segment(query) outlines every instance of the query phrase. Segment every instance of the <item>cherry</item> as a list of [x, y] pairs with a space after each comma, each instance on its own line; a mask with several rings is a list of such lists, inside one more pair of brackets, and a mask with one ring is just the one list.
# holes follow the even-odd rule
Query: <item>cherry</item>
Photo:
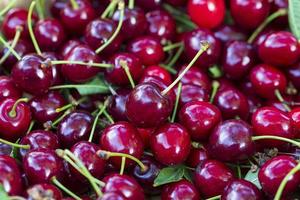
[[12, 77], [6, 76], [0, 76], [0, 101], [2, 101], [7, 98], [17, 99], [20, 98], [22, 93], [21, 92], [16, 86], [11, 78]]
[[163, 10], [155, 10], [151, 11], [146, 14], [146, 18], [149, 25], [146, 32], [150, 35], [156, 36], [157, 37], [161, 39], [161, 41], [164, 41], [171, 40], [174, 38], [176, 31], [176, 25], [174, 20], [171, 15], [167, 12]]
[[184, 53], [185, 51], [185, 55], [188, 60], [192, 60], [201, 47], [201, 42], [206, 41], [210, 44], [210, 46], [207, 51], [203, 53], [199, 59], [197, 59], [196, 65], [200, 65], [198, 66], [205, 69], [217, 63], [218, 60], [221, 52], [221, 42], [216, 38], [214, 36], [209, 30], [201, 28], [198, 28], [198, 29], [185, 33], [183, 37], [183, 41], [185, 46]]
[[180, 180], [180, 181], [166, 185], [163, 190], [162, 193], [161, 199], [163, 200], [186, 199], [192, 200], [196, 200], [200, 199], [200, 195], [195, 186], [190, 182], [186, 180]]
[[130, 83], [125, 71], [124, 66], [124, 65], [129, 68], [128, 69], [130, 73], [133, 80], [134, 81], [138, 81], [142, 75], [143, 67], [141, 62], [140, 59], [133, 54], [131, 53], [116, 53], [110, 58], [110, 62], [115, 66], [112, 68], [108, 68], [105, 72], [105, 78], [111, 83], [117, 85], [129, 85]]
[[141, 138], [143, 142], [145, 149], [149, 148], [150, 146], [150, 138], [151, 136], [154, 131], [154, 129], [152, 128], [138, 128], [138, 131]]
[[126, 200], [124, 196], [115, 192], [106, 192], [102, 197], [97, 199], [98, 200]]
[[64, 42], [65, 38], [65, 33], [63, 27], [59, 21], [55, 19], [52, 19], [48, 18], [50, 19], [39, 20], [35, 25], [34, 30], [34, 34], [39, 45], [43, 50], [56, 50]]
[[125, 89], [121, 88], [116, 91], [116, 94], [113, 95], [109, 97], [109, 102], [108, 107], [107, 109], [109, 113], [115, 120], [120, 121], [125, 121], [127, 120], [126, 113], [126, 109], [125, 105], [129, 94], [131, 90], [124, 88]]
[[[116, 123], [109, 126], [104, 129], [101, 136], [100, 141], [100, 143], [101, 149], [106, 150], [111, 152], [115, 152], [129, 154], [133, 156], [138, 159], [142, 157], [143, 151], [143, 143], [136, 128], [131, 124], [127, 122], [116, 122]], [[119, 167], [121, 164], [121, 158], [119, 157], [113, 157], [110, 159], [114, 166]], [[127, 159], [126, 164], [127, 167], [132, 165], [134, 162], [130, 160]]]
[[12, 146], [7, 144], [1, 143], [0, 144], [0, 155], [6, 155], [10, 156], [13, 148]]
[[169, 99], [161, 94], [160, 90], [156, 85], [149, 83], [143, 83], [136, 86], [131, 92], [128, 97], [126, 104], [126, 114], [129, 120], [134, 124], [139, 127], [155, 127], [165, 122], [170, 115], [172, 110], [172, 105]]
[[[81, 82], [85, 82], [94, 77], [97, 73], [101, 71], [101, 69], [97, 67], [89, 66], [74, 64], [65, 64], [61, 66], [61, 71], [64, 76], [71, 81], [81, 83]], [[101, 61], [101, 60], [93, 50], [86, 45], [77, 45], [68, 53], [64, 56], [64, 60], [71, 61], [79, 61], [87, 63], [91, 62], [96, 63], [102, 62]]]
[[227, 24], [219, 26], [216, 30], [215, 28], [214, 35], [215, 37], [224, 43], [232, 41], [241, 41], [246, 40], [247, 37], [245, 33], [240, 30], [236, 27], [231, 25], [225, 25]]
[[[137, 7], [129, 9], [130, 8], [125, 8], [125, 10], [122, 28], [121, 27], [121, 32], [126, 33], [121, 36], [125, 39], [132, 39], [143, 34], [146, 30], [148, 26], [147, 20], [146, 19], [145, 14], [143, 10]], [[112, 18], [115, 22], [118, 22], [120, 18], [120, 12], [118, 9], [114, 14]]]
[[[288, 111], [290, 110], [285, 107], [285, 103], [284, 105], [280, 100], [276, 99], [269, 99], [265, 102], [265, 106], [268, 106], [277, 108], [277, 109], [282, 111], [285, 112], [290, 112]], [[293, 104], [294, 100], [293, 96], [289, 96], [285, 95], [286, 96], [283, 96], [284, 101], [288, 102], [292, 102]], [[288, 107], [291, 108], [293, 107], [291, 106]]]
[[[271, 4], [271, 12], [273, 12], [273, 13], [281, 9], [287, 9], [288, 7], [288, 0], [274, 0]], [[273, 23], [275, 25], [279, 27], [286, 28], [286, 26], [288, 23], [288, 16], [286, 15], [284, 16], [282, 16], [276, 19]]]
[[260, 190], [252, 183], [248, 181], [240, 179], [236, 179], [238, 180], [234, 180], [229, 183], [223, 192], [221, 196], [221, 200], [231, 200], [235, 199], [244, 200], [250, 199], [257, 200], [262, 200], [263, 198], [263, 196]]
[[[20, 144], [24, 145], [28, 145], [30, 146], [30, 150], [43, 149], [50, 149], [55, 150], [60, 147], [59, 142], [57, 135], [50, 131], [42, 130], [34, 130], [26, 135], [20, 140]], [[28, 151], [29, 150], [20, 148], [19, 151], [20, 156], [23, 157], [27, 154]]]
[[141, 7], [145, 10], [152, 10], [156, 9], [161, 8], [162, 0], [136, 0], [136, 4]]
[[[188, 84], [184, 84], [182, 87], [181, 93], [179, 101], [179, 105], [182, 106], [187, 103], [193, 101], [209, 101], [209, 91], [208, 91], [202, 87], [200, 87], [196, 85]], [[177, 87], [175, 92], [178, 93], [178, 89]]]
[[288, 80], [292, 82], [293, 86], [294, 86], [298, 89], [300, 89], [300, 62], [298, 62], [298, 63], [288, 68], [286, 72], [287, 74]]
[[23, 187], [21, 176], [21, 172], [20, 171], [17, 163], [15, 159], [9, 156], [5, 155], [0, 155], [0, 182], [6, 192], [10, 195], [21, 195]]
[[135, 200], [140, 199], [138, 200], [143, 200], [145, 199], [143, 191], [143, 188], [137, 183], [135, 179], [127, 175], [122, 175], [113, 173], [105, 177], [104, 177], [103, 181], [105, 182], [105, 187], [103, 188], [103, 192], [105, 193], [112, 192], [117, 193], [124, 196], [127, 200]]
[[222, 66], [224, 72], [227, 77], [235, 80], [239, 80], [243, 78], [254, 65], [256, 61], [255, 51], [251, 45], [243, 41], [233, 41], [229, 43], [228, 43], [225, 48], [225, 52], [223, 54]]
[[66, 42], [64, 44], [61, 48], [60, 50], [60, 54], [63, 58], [64, 57], [75, 47], [79, 45], [81, 45], [84, 43], [79, 40], [75, 39], [70, 39], [72, 40], [69, 40]]
[[258, 49], [259, 57], [266, 63], [271, 65], [280, 66], [288, 66], [296, 63], [299, 58], [300, 54], [300, 47], [297, 40], [294, 35], [289, 32], [285, 31], [279, 31], [269, 34], [264, 41], [260, 44]]
[[60, 16], [60, 12], [66, 7], [68, 2], [67, 2], [63, 0], [54, 0], [56, 1], [52, 1], [50, 5], [50, 12], [53, 17], [59, 18]]
[[56, 92], [49, 92], [45, 94], [40, 96], [33, 97], [29, 102], [30, 107], [33, 115], [33, 117], [37, 122], [42, 123], [52, 121], [58, 118], [61, 114], [62, 113], [56, 112], [56, 109], [63, 107], [66, 103], [66, 102], [64, 98], [60, 93]]
[[223, 21], [225, 16], [225, 4], [223, 0], [189, 0], [187, 6], [187, 10], [190, 17], [193, 22], [194, 22], [200, 27], [211, 29], [218, 27]]
[[189, 134], [185, 128], [179, 124], [173, 123], [168, 123], [161, 126], [151, 135], [150, 142], [150, 146], [156, 160], [166, 165], [174, 165], [182, 163], [186, 160], [190, 150], [190, 143], [191, 143]]
[[[63, 83], [64, 82], [64, 78], [62, 76], [61, 71], [61, 67], [56, 65], [51, 65], [52, 71], [52, 85], [58, 85]], [[47, 61], [45, 62], [57, 61], [59, 57], [56, 53], [52, 52], [43, 52], [42, 54], [43, 58]]]
[[39, 149], [37, 150], [32, 150], [27, 153], [23, 159], [23, 165], [24, 171], [29, 182], [33, 184], [42, 183], [50, 183], [52, 178], [55, 177], [59, 179], [63, 177], [64, 172], [63, 161], [57, 156], [53, 150], [45, 149]]
[[298, 138], [300, 137], [300, 108], [298, 107], [297, 107], [293, 109], [289, 112], [289, 118], [290, 116], [292, 126], [296, 135], [295, 137]]
[[163, 48], [158, 39], [152, 36], [141, 36], [136, 38], [129, 43], [127, 47], [127, 50], [132, 53], [139, 57], [142, 63], [147, 66], [159, 64], [160, 62], [164, 60], [165, 55], [163, 49]]
[[268, 0], [248, 0], [244, 1], [236, 0], [230, 0], [230, 12], [234, 20], [237, 24], [243, 28], [248, 29], [253, 29], [260, 25], [265, 19], [268, 15], [270, 10], [270, 4]]
[[[153, 66], [148, 66], [143, 72], [142, 78], [143, 77], [152, 76], [160, 78], [166, 85], [168, 85], [172, 83], [172, 78], [169, 72], [164, 68], [160, 66], [156, 65], [151, 65]], [[191, 70], [190, 68], [189, 72]], [[183, 79], [180, 80], [183, 81]]]
[[203, 148], [191, 148], [191, 150], [186, 161], [186, 164], [190, 167], [195, 168], [201, 163], [206, 160], [208, 160], [209, 156], [207, 150]]
[[27, 195], [29, 199], [53, 199], [60, 200], [64, 197], [63, 196], [60, 190], [56, 187], [51, 184], [46, 183], [42, 183], [40, 184], [36, 184], [30, 187], [26, 190]]
[[73, 111], [64, 117], [62, 121], [59, 124], [57, 130], [57, 134], [61, 143], [64, 147], [70, 147], [76, 143], [83, 140], [87, 140], [89, 136], [92, 126], [93, 121], [93, 117], [87, 112], [81, 111]]
[[[96, 50], [98, 48], [106, 42], [113, 34], [116, 30], [117, 26], [117, 23], [112, 20], [106, 19], [98, 19], [91, 21], [87, 26], [84, 35], [84, 40], [86, 41], [89, 46]], [[122, 42], [122, 39], [121, 34], [118, 34], [114, 40], [101, 52], [104, 54], [110, 54], [118, 50], [119, 49]]]
[[[273, 196], [276, 194], [277, 190], [283, 179], [298, 163], [295, 159], [289, 156], [281, 155], [282, 156], [277, 156], [272, 158], [263, 164], [259, 171], [258, 176], [258, 178], [264, 192], [271, 196]], [[300, 181], [300, 173], [298, 172], [291, 176], [286, 185], [283, 191], [283, 195], [287, 195], [295, 191]]]
[[42, 57], [35, 54], [30, 54], [23, 57], [22, 58], [13, 68], [11, 74], [12, 78], [16, 85], [22, 89], [24, 91], [34, 95], [39, 95], [44, 93], [48, 91], [49, 87], [52, 85], [53, 81], [52, 67], [44, 65], [44, 60]]
[[[182, 85], [189, 84], [195, 85], [201, 87], [209, 92], [210, 92], [211, 88], [211, 82], [207, 74], [201, 69], [197, 66], [194, 66], [190, 68], [180, 81], [181, 81]], [[182, 66], [180, 71], [178, 72], [178, 76], [186, 67], [186, 65], [185, 65], [183, 66]]]
[[77, 5], [78, 3], [78, 8], [73, 8], [70, 2], [60, 11], [60, 18], [63, 25], [68, 32], [72, 34], [81, 34], [84, 30], [88, 23], [94, 19], [96, 15], [95, 11], [89, 1], [83, 0], [76, 0]]
[[207, 102], [196, 101], [192, 101], [187, 103], [181, 108], [181, 109], [179, 113], [179, 118], [180, 122], [188, 131], [191, 136], [192, 139], [198, 141], [203, 141], [207, 140], [212, 130], [221, 120], [221, 113], [219, 109], [215, 106]]
[[250, 71], [250, 79], [252, 84], [255, 89], [256, 93], [265, 98], [275, 98], [275, 92], [277, 89], [280, 93], [284, 93], [287, 83], [286, 77], [285, 76], [282, 72], [275, 68], [269, 65], [265, 64], [261, 64], [256, 66]]

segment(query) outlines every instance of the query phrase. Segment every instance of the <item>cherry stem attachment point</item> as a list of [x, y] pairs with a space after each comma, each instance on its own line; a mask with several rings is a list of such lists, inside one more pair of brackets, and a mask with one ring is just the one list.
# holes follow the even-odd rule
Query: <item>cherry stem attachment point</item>
[[37, 54], [41, 56], [42, 54], [41, 50], [38, 44], [33, 31], [32, 24], [32, 17], [33, 9], [34, 9], [36, 5], [36, 1], [32, 1], [32, 3], [30, 5], [27, 18], [27, 24], [29, 33], [33, 44]]
[[289, 112], [291, 111], [291, 109], [282, 96], [279, 90], [277, 88], [275, 91], [275, 95], [277, 98], [282, 104], [285, 109]]
[[0, 143], [9, 145], [10, 146], [17, 148], [24, 149], [30, 149], [30, 145], [24, 145], [18, 144], [5, 140], [1, 138], [0, 139]]
[[135, 84], [132, 76], [129, 69], [127, 62], [123, 60], [122, 59], [119, 63], [124, 70], [127, 76], [132, 88], [136, 87], [135, 86]]
[[210, 103], [213, 103], [214, 99], [215, 96], [220, 86], [220, 83], [218, 81], [214, 80], [212, 83], [212, 91], [210, 99]]
[[73, 9], [75, 10], [79, 8], [79, 6], [76, 0], [70, 0], [70, 3]]
[[[18, 59], [16, 60], [21, 60], [21, 56], [14, 50], [15, 49], [11, 47], [9, 43], [6, 42], [4, 38], [0, 35], [0, 41], [7, 49], [8, 47], [9, 52], [10, 52]], [[2, 58], [1, 59], [2, 61]]]
[[63, 184], [60, 183], [55, 176], [51, 178], [51, 182], [55, 185], [60, 189], [70, 196], [76, 200], [81, 200], [81, 198], [74, 193], [63, 185]]
[[298, 142], [294, 140], [291, 139], [278, 136], [270, 135], [264, 135], [260, 136], [253, 136], [252, 139], [253, 141], [264, 140], [269, 139], [273, 140], [277, 140], [285, 142], [290, 143], [298, 147], [300, 147], [300, 142]]
[[9, 111], [9, 116], [13, 118], [16, 117], [17, 113], [16, 112], [17, 105], [22, 102], [28, 102], [28, 99], [26, 98], [21, 98], [17, 100], [14, 104], [10, 112]]
[[178, 108], [179, 100], [181, 95], [182, 89], [182, 83], [180, 82], [179, 81], [178, 85], [176, 98], [174, 107], [171, 119], [172, 124], [175, 120]]
[[107, 106], [107, 100], [106, 102], [105, 100], [104, 105], [99, 105], [99, 111], [95, 117], [91, 131], [88, 141], [91, 142], [92, 142], [93, 138], [96, 128], [97, 123], [99, 118], [103, 113]]

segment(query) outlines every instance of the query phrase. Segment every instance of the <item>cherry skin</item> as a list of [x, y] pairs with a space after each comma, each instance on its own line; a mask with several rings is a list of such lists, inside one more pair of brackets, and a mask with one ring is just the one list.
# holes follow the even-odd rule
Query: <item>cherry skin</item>
[[248, 0], [244, 1], [236, 0], [230, 0], [230, 12], [234, 20], [237, 24], [243, 28], [248, 29], [253, 29], [260, 25], [265, 19], [268, 15], [270, 10], [270, 4], [268, 0]]
[[136, 4], [145, 10], [152, 10], [156, 9], [161, 8], [162, 2], [162, 0], [136, 0]]
[[64, 117], [62, 121], [59, 124], [57, 130], [57, 134], [61, 143], [64, 147], [70, 147], [76, 143], [83, 140], [87, 140], [89, 136], [92, 126], [93, 121], [93, 117], [88, 112], [80, 111], [73, 111]]
[[130, 85], [130, 83], [125, 71], [122, 66], [120, 62], [126, 62], [127, 66], [132, 77], [134, 82], [137, 82], [140, 78], [142, 74], [143, 70], [143, 67], [141, 62], [140, 59], [133, 54], [131, 53], [115, 53], [110, 59], [110, 63], [111, 63], [115, 66], [112, 68], [108, 68], [105, 72], [105, 77], [109, 82], [113, 84], [122, 86], [123, 85]]
[[145, 198], [144, 194], [143, 189], [137, 182], [135, 179], [127, 175], [122, 175], [114, 173], [104, 177], [103, 181], [106, 183], [104, 188], [103, 189], [103, 193], [114, 192], [123, 195], [126, 199], [127, 200], [135, 200], [139, 199], [140, 200], [144, 200]]
[[[190, 84], [184, 84], [182, 87], [181, 93], [179, 101], [179, 105], [182, 106], [189, 102], [194, 101], [203, 101], [208, 102], [209, 100], [209, 95], [210, 95], [209, 91], [202, 87], [196, 85]], [[176, 88], [175, 92], [178, 93], [178, 88]]]
[[126, 114], [129, 120], [135, 125], [139, 127], [145, 127], [143, 128], [151, 127], [155, 127], [165, 122], [170, 115], [172, 110], [172, 105], [169, 98], [161, 95], [159, 88], [155, 85], [150, 83], [143, 83], [136, 86], [131, 92], [128, 97], [126, 104]]
[[200, 28], [197, 29], [186, 33], [185, 33], [183, 37], [183, 41], [185, 46], [184, 52], [186, 57], [189, 61], [193, 59], [202, 46], [202, 41], [206, 41], [208, 42], [210, 46], [207, 51], [204, 52], [197, 60], [196, 64], [200, 67], [205, 69], [217, 63], [218, 60], [221, 52], [221, 43], [218, 39], [214, 37], [213, 33], [206, 29]]
[[114, 119], [118, 121], [125, 121], [127, 120], [126, 113], [126, 107], [125, 107], [128, 96], [131, 90], [124, 88], [125, 89], [121, 88], [117, 90], [115, 94], [109, 97], [109, 102], [107, 110], [108, 112], [113, 118]]
[[0, 143], [0, 155], [5, 155], [10, 156], [12, 152], [12, 148], [13, 149], [11, 145], [3, 144], [5, 143]]
[[152, 65], [156, 65], [163, 61], [165, 56], [162, 46], [157, 38], [152, 36], [142, 36], [136, 38], [129, 43], [127, 47], [127, 50], [132, 53], [139, 57], [142, 63], [147, 66]]
[[26, 190], [27, 195], [29, 199], [48, 199], [46, 198], [52, 199], [61, 200], [63, 197], [62, 193], [58, 188], [51, 184], [46, 183], [42, 183], [40, 184], [36, 184], [30, 187]]
[[172, 5], [175, 6], [181, 6], [185, 5], [185, 4], [187, 0], [166, 0], [167, 3]]
[[261, 64], [256, 66], [250, 71], [250, 79], [257, 94], [261, 96], [262, 97], [271, 99], [272, 98], [276, 98], [275, 94], [275, 90], [277, 90], [282, 94], [284, 94], [287, 85], [287, 81], [285, 76], [282, 72], [275, 68], [269, 65], [265, 64]]
[[21, 194], [23, 190], [23, 186], [21, 177], [21, 173], [19, 169], [18, 165], [15, 159], [7, 155], [0, 155], [0, 182], [3, 187], [3, 188], [10, 196], [15, 195], [21, 195]]
[[61, 47], [60, 52], [60, 54], [59, 52], [60, 56], [64, 57], [75, 47], [79, 45], [82, 45], [83, 43], [82, 41], [75, 39], [71, 39], [64, 43], [65, 44]]
[[[65, 64], [61, 66], [61, 71], [64, 76], [71, 81], [74, 82], [80, 83], [85, 82], [97, 75], [97, 73], [101, 71], [101, 69], [97, 67], [88, 66], [75, 64]], [[86, 45], [77, 45], [66, 55], [64, 56], [64, 60], [71, 61], [79, 61], [87, 63], [91, 62], [95, 63], [99, 63], [102, 61], [101, 60], [93, 50]]]
[[195, 186], [190, 182], [186, 180], [180, 180], [180, 181], [166, 185], [163, 190], [162, 193], [161, 199], [164, 200], [185, 199], [194, 200], [198, 200], [200, 199], [200, 195]]
[[218, 28], [214, 30], [214, 36], [225, 44], [226, 43], [232, 41], [242, 41], [247, 39], [247, 37], [245, 33], [240, 30], [237, 27], [230, 25], [225, 24], [218, 27]]
[[[205, 71], [199, 68], [201, 67], [198, 66], [193, 66], [188, 70], [181, 80], [180, 80], [182, 84], [190, 84], [198, 86], [210, 92], [211, 88], [211, 83], [210, 79]], [[178, 73], [178, 76], [186, 67], [186, 65], [183, 65]]]
[[223, 21], [225, 16], [225, 4], [223, 0], [189, 0], [187, 6], [187, 10], [190, 17], [193, 22], [194, 22], [200, 27], [211, 29], [218, 27]]
[[188, 131], [191, 136], [192, 139], [196, 141], [203, 141], [207, 140], [212, 130], [221, 120], [221, 113], [219, 109], [215, 106], [207, 102], [196, 101], [192, 101], [187, 103], [181, 108], [181, 109], [179, 113], [179, 118], [180, 122]]
[[[124, 122], [117, 122], [105, 128], [102, 133], [100, 140], [100, 143], [101, 149], [112, 152], [117, 152], [122, 153], [129, 154], [139, 159], [142, 156], [144, 148], [143, 147], [143, 143], [136, 128], [131, 124], [123, 121]], [[121, 165], [121, 158], [119, 157], [114, 157], [110, 158], [110, 160], [115, 167], [120, 167]], [[128, 167], [133, 165], [135, 163], [131, 160], [126, 159], [126, 166]]]
[[[153, 66], [148, 66], [143, 72], [142, 78], [143, 77], [151, 76], [158, 77], [167, 85], [170, 85], [172, 82], [172, 78], [170, 73], [164, 68], [160, 66], [156, 65], [151, 65]], [[182, 79], [181, 80], [182, 82]]]
[[[271, 196], [275, 195], [277, 191], [279, 186], [284, 178], [298, 163], [295, 159], [289, 156], [281, 155], [282, 156], [277, 156], [272, 158], [263, 164], [259, 171], [258, 176], [258, 178], [264, 192]], [[299, 184], [300, 180], [300, 173], [298, 172], [297, 172], [289, 179], [283, 191], [283, 195], [287, 195], [294, 192]]]
[[245, 160], [253, 155], [255, 151], [254, 143], [251, 138], [253, 135], [252, 128], [245, 122], [241, 120], [237, 120], [231, 119], [233, 120], [227, 120], [219, 124], [212, 132], [210, 136], [208, 145], [209, 155], [219, 160], [226, 162], [234, 162], [241, 161]]
[[298, 63], [288, 68], [286, 72], [288, 80], [292, 82], [293, 86], [295, 86], [296, 89], [300, 89], [300, 62], [298, 62]]
[[285, 31], [280, 31], [269, 34], [263, 42], [259, 45], [258, 52], [259, 56], [265, 63], [276, 66], [283, 66], [287, 67], [288, 66], [296, 63], [299, 58], [300, 54], [300, 47], [298, 42], [294, 35], [292, 33]]
[[198, 165], [204, 161], [209, 159], [209, 156], [207, 150], [203, 148], [191, 148], [191, 150], [186, 161], [186, 163], [189, 167], [196, 168]]
[[50, 5], [50, 12], [53, 17], [59, 18], [60, 16], [60, 12], [67, 6], [67, 2], [66, 2], [62, 0], [54, 0], [56, 1], [52, 1]]
[[21, 92], [16, 86], [11, 78], [12, 77], [6, 76], [0, 76], [0, 101], [2, 101], [7, 98], [16, 99], [20, 98], [22, 94]]
[[223, 192], [221, 196], [221, 200], [238, 200], [236, 199], [242, 200], [246, 200], [250, 199], [257, 200], [262, 200], [263, 198], [263, 196], [260, 190], [252, 183], [248, 181], [242, 179], [236, 180], [234, 180], [229, 183]]
[[45, 149], [40, 149], [36, 150], [32, 150], [27, 153], [23, 159], [23, 165], [24, 171], [29, 182], [33, 184], [42, 183], [49, 183], [51, 182], [51, 178], [56, 177], [59, 179], [62, 178], [64, 173], [63, 160], [59, 158], [53, 150]]
[[116, 192], [106, 192], [106, 194], [105, 192], [101, 198], [97, 198], [97, 200], [126, 200], [126, 199], [123, 195], [119, 194]]
[[[232, 180], [233, 180], [234, 176], [230, 169], [224, 164], [221, 162], [214, 160], [207, 160], [202, 163], [199, 164], [194, 174], [194, 181], [200, 193], [203, 194], [205, 198], [216, 196], [222, 193], [227, 184]], [[210, 186], [214, 185], [213, 186], [215, 187], [208, 187]]]
[[300, 108], [298, 107], [297, 107], [293, 109], [289, 112], [289, 116], [291, 120], [292, 126], [296, 135], [296, 136], [294, 137], [299, 138], [300, 134]]
[[185, 128], [179, 124], [173, 123], [168, 123], [161, 126], [151, 135], [150, 142], [150, 146], [156, 160], [163, 164], [168, 165], [174, 165], [179, 164], [183, 162], [187, 159], [190, 149], [191, 142], [189, 134]]

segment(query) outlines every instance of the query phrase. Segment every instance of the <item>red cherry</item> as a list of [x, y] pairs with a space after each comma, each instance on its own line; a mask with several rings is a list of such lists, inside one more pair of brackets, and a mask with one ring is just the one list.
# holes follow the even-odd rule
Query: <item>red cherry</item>
[[200, 195], [195, 186], [190, 182], [186, 180], [181, 180], [177, 182], [169, 184], [165, 186], [162, 192], [161, 200], [170, 200], [179, 199], [198, 200], [200, 199]]
[[[196, 85], [188, 84], [184, 84], [182, 87], [181, 93], [179, 101], [179, 105], [182, 106], [189, 102], [194, 101], [201, 101], [208, 102], [209, 100], [210, 91], [209, 91], [203, 87], [198, 86]], [[175, 89], [176, 95], [178, 91], [178, 88]]]
[[235, 26], [225, 24], [220, 26], [216, 29], [215, 28], [214, 35], [215, 37], [224, 43], [232, 41], [242, 41], [247, 39], [247, 38], [246, 34], [239, 29]]
[[113, 118], [114, 119], [118, 121], [125, 121], [127, 120], [126, 111], [126, 102], [129, 94], [131, 90], [127, 89], [119, 88], [121, 89], [116, 90], [116, 94], [113, 95], [109, 97], [109, 101], [107, 110], [109, 113]]
[[153, 66], [148, 66], [143, 72], [143, 73], [142, 77], [151, 76], [158, 77], [167, 85], [171, 84], [172, 82], [172, 78], [169, 72], [164, 68], [160, 66], [156, 65], [151, 65]]
[[[210, 92], [211, 88], [211, 81], [207, 74], [204, 70], [202, 70], [200, 66], [194, 66], [190, 68], [182, 78], [181, 80], [180, 80], [183, 85], [188, 84], [190, 84], [198, 86], [202, 88], [208, 92]], [[181, 67], [181, 70], [176, 74], [178, 75], [186, 68], [186, 64]]]
[[12, 77], [6, 76], [0, 76], [0, 101], [2, 101], [7, 98], [17, 99], [20, 98], [22, 93], [21, 92], [16, 86], [11, 78]]
[[289, 112], [289, 116], [291, 119], [292, 126], [296, 135], [296, 136], [294, 137], [299, 138], [300, 134], [300, 108], [298, 107], [293, 109]]
[[195, 168], [201, 163], [204, 161], [209, 159], [209, 156], [207, 151], [203, 148], [191, 148], [191, 150], [189, 154], [187, 161], [186, 159], [186, 164], [190, 167]]

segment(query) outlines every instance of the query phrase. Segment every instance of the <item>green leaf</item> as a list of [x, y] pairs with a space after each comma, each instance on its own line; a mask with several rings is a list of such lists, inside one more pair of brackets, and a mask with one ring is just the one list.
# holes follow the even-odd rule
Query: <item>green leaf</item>
[[154, 181], [154, 185], [153, 186], [155, 187], [170, 183], [175, 182], [176, 182], [182, 179], [184, 175], [184, 170], [185, 170], [183, 166], [179, 165], [180, 166], [167, 167], [160, 170], [160, 172]]
[[9, 196], [8, 195], [4, 189], [3, 185], [1, 183], [0, 186], [0, 199], [3, 200], [10, 200]]
[[245, 176], [244, 179], [254, 184], [260, 189], [262, 188], [259, 181], [258, 176], [259, 169], [258, 169], [255, 171], [254, 171], [251, 169], [250, 169]]
[[192, 182], [192, 175], [191, 171], [187, 168], [184, 168], [184, 175], [183, 173], [184, 178], [191, 182]]
[[288, 5], [288, 15], [290, 28], [293, 34], [300, 40], [300, 1], [298, 0], [289, 0]]

